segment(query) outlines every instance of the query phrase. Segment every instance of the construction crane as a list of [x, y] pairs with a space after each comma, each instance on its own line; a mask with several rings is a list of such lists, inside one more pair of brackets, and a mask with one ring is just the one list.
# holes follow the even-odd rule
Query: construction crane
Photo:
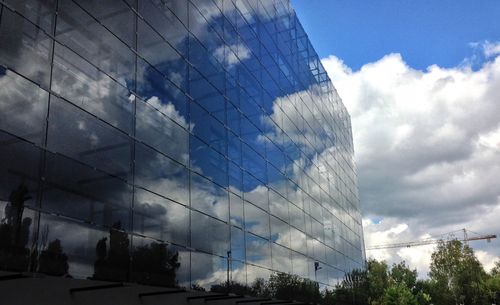
[[[441, 236], [447, 236], [447, 239], [450, 240], [452, 239], [461, 241], [467, 243], [470, 241], [481, 240], [487, 240], [488, 244], [491, 240], [497, 237], [495, 234], [481, 235], [472, 231], [464, 229], [440, 235]], [[389, 244], [384, 244], [371, 246], [366, 248], [366, 250], [376, 250], [383, 249], [411, 247], [426, 245], [435, 244], [445, 239], [443, 238], [429, 238], [417, 241], [404, 242]], [[464, 234], [462, 238], [456, 238], [455, 233], [460, 231]], [[468, 232], [476, 234], [472, 236]]]

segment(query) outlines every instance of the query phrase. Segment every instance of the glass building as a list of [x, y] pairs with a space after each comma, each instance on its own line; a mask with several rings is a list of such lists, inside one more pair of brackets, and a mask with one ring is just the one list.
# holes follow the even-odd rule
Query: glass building
[[349, 116], [288, 0], [0, 0], [0, 269], [27, 271], [75, 277], [206, 288], [228, 281], [248, 285], [275, 272], [291, 273], [319, 282], [322, 288], [332, 286], [350, 270], [364, 266], [364, 246]]

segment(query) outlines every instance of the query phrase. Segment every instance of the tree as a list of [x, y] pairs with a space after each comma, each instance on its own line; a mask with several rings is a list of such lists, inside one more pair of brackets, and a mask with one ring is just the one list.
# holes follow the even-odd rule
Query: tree
[[267, 289], [272, 297], [285, 300], [290, 299], [305, 302], [319, 303], [321, 297], [318, 286], [315, 282], [307, 279], [303, 279], [296, 275], [280, 272], [271, 274], [271, 275], [267, 283]]
[[497, 304], [500, 300], [500, 274], [490, 276], [485, 282], [484, 285], [487, 292], [487, 297], [489, 301], [490, 304]]
[[392, 285], [386, 289], [384, 293], [383, 304], [386, 305], [418, 305], [417, 301], [415, 297], [412, 293], [410, 289], [403, 283], [397, 283]]
[[403, 285], [408, 288], [411, 293], [415, 293], [417, 278], [417, 269], [410, 270], [405, 261], [402, 261], [397, 264], [393, 264], [390, 273], [389, 272], [390, 281], [394, 283]]
[[493, 277], [494, 276], [500, 275], [500, 259], [497, 259], [495, 262], [495, 264], [490, 273]]
[[430, 294], [431, 288], [431, 281], [429, 280], [417, 280], [416, 284], [415, 285], [414, 294], [418, 304], [421, 305], [428, 305], [432, 304], [432, 299]]
[[432, 298], [434, 303], [443, 305], [468, 304], [473, 305], [485, 303], [485, 292], [482, 284], [486, 274], [482, 266], [474, 254], [474, 251], [467, 245], [463, 245], [459, 240], [452, 240], [447, 242], [443, 241], [439, 242], [436, 250], [431, 257], [431, 263], [429, 275], [433, 285]]
[[383, 304], [383, 300], [385, 291], [389, 284], [388, 267], [385, 261], [380, 262], [371, 258], [367, 263], [367, 271], [368, 269], [367, 277], [369, 285], [369, 291], [368, 304], [373, 305]]

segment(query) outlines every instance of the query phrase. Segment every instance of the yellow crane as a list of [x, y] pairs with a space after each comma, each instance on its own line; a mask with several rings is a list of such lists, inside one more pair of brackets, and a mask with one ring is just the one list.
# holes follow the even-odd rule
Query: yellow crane
[[[441, 235], [442, 236], [447, 236], [447, 240], [455, 239], [467, 243], [470, 241], [481, 240], [487, 240], [487, 242], [491, 242], [491, 239], [495, 239], [497, 236], [494, 234], [483, 235], [464, 229], [456, 231]], [[383, 244], [371, 246], [367, 247], [366, 250], [374, 250], [395, 248], [399, 248], [420, 246], [424, 245], [435, 244], [444, 239], [445, 238], [430, 238], [416, 241], [393, 243], [391, 244]], [[456, 238], [454, 233], [459, 232], [459, 231], [463, 232], [463, 237], [459, 238]], [[476, 235], [471, 235], [468, 233], [473, 233]]]

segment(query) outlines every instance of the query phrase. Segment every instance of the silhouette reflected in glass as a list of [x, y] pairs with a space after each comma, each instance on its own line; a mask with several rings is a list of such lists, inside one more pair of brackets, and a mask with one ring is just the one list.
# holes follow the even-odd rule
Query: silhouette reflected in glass
[[30, 250], [27, 246], [29, 241], [32, 219], [28, 217], [23, 218], [25, 200], [26, 201], [32, 198], [27, 187], [22, 182], [16, 190], [12, 191], [9, 196], [9, 201], [4, 209], [5, 217], [1, 220], [0, 229], [0, 269], [9, 270], [24, 271], [28, 270], [30, 254]]
[[130, 242], [127, 233], [121, 230], [121, 222], [117, 222], [112, 225], [109, 234], [109, 250], [107, 247], [107, 238], [106, 237], [99, 240], [96, 245], [96, 260], [94, 264], [94, 273], [92, 277], [94, 279], [114, 281], [127, 281], [129, 277], [129, 269], [130, 259], [129, 246]]
[[122, 230], [120, 222], [116, 222], [110, 230], [108, 250], [108, 238], [105, 237], [99, 240], [96, 245], [96, 260], [94, 264], [94, 272], [93, 279], [113, 281], [129, 281], [138, 282], [144, 284], [173, 287], [177, 285], [176, 278], [176, 272], [180, 265], [178, 252], [174, 252], [167, 248], [167, 244], [154, 242], [146, 245], [137, 246], [129, 253], [130, 240], [127, 233]]
[[179, 256], [178, 252], [174, 252], [168, 249], [166, 244], [154, 242], [148, 245], [139, 246], [134, 249], [132, 259], [132, 267], [133, 281], [145, 284], [154, 285], [168, 286], [170, 287], [177, 286], [176, 277], [176, 272], [180, 265], [178, 260]]
[[58, 276], [64, 276], [71, 277], [68, 273], [68, 256], [63, 252], [63, 248], [59, 239], [55, 239], [49, 243], [45, 250], [41, 251], [38, 261], [38, 272]]

